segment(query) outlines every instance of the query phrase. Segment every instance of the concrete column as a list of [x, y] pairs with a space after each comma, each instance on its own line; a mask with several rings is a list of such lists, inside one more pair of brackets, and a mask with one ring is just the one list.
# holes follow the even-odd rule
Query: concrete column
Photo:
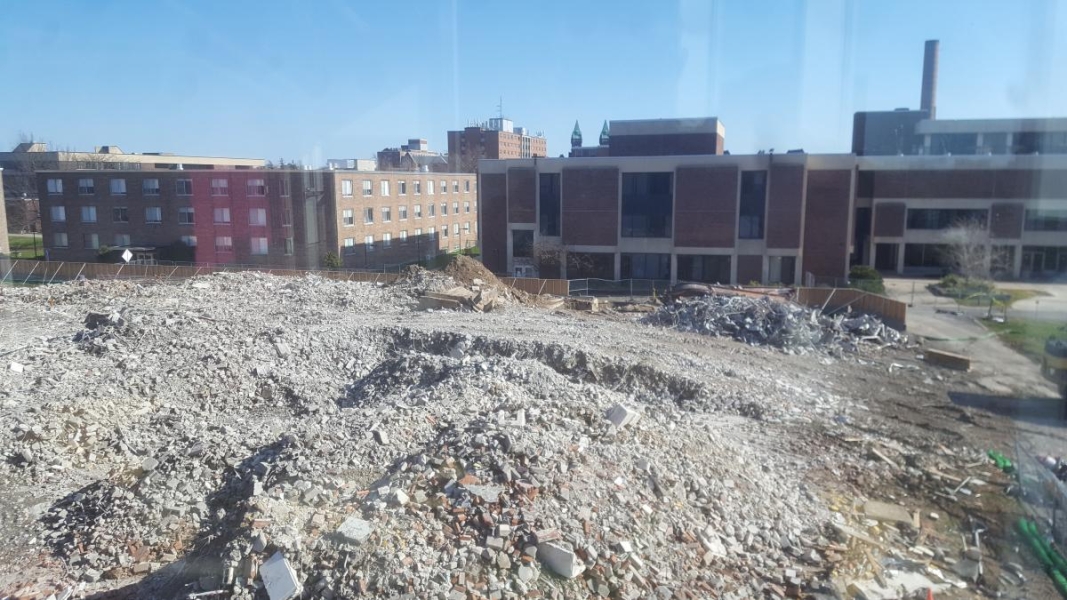
[[1021, 242], [1015, 245], [1013, 260], [1013, 277], [1017, 279], [1021, 277], [1021, 270], [1023, 262], [1023, 247]]
[[925, 134], [923, 142], [924, 155], [931, 155], [931, 147], [932, 143], [930, 134]]
[[614, 280], [621, 280], [621, 252], [615, 252], [614, 257]]
[[677, 254], [672, 252], [670, 256], [670, 260], [671, 280], [672, 285], [678, 283], [678, 277]]
[[731, 255], [730, 272], [730, 285], [738, 285], [737, 276], [738, 256], [735, 251], [735, 253]]
[[904, 257], [905, 253], [904, 251], [905, 245], [902, 240], [898, 245], [897, 263], [896, 272], [898, 274], [903, 274], [904, 268]]
[[977, 149], [981, 149], [984, 144], [984, 138], [983, 133], [977, 133], [976, 138], [976, 154], [979, 154]]

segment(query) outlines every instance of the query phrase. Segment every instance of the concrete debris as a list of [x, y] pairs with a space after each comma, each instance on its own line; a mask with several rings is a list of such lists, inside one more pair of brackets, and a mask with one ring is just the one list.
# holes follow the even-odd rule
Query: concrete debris
[[296, 573], [284, 555], [279, 550], [259, 567], [259, 573], [269, 596], [270, 600], [287, 600], [298, 595], [302, 589]]
[[873, 500], [864, 503], [864, 513], [869, 517], [876, 520], [904, 523], [912, 523], [912, 514], [904, 507], [897, 505]]
[[907, 339], [903, 334], [887, 326], [874, 316], [824, 315], [818, 310], [793, 303], [764, 297], [756, 298], [746, 296], [711, 295], [682, 300], [663, 306], [643, 319], [645, 323], [720, 337], [728, 337], [752, 345], [768, 345], [790, 352], [805, 352], [813, 349], [828, 352], [855, 352], [860, 342], [894, 346], [903, 344]]
[[350, 517], [344, 521], [337, 530], [337, 535], [344, 541], [348, 543], [357, 544], [365, 542], [373, 533], [374, 527], [372, 523], [357, 517]]
[[573, 551], [555, 542], [546, 542], [538, 545], [537, 555], [539, 560], [555, 573], [565, 578], [571, 579], [579, 575], [586, 569]]
[[641, 415], [638, 411], [630, 409], [621, 404], [616, 404], [609, 409], [606, 414], [606, 418], [614, 425], [619, 428], [624, 427], [632, 423], [636, 423], [640, 419]]
[[23, 373], [25, 368], [22, 364], [15, 362], [11, 362], [9, 366], [9, 370], [15, 373]]

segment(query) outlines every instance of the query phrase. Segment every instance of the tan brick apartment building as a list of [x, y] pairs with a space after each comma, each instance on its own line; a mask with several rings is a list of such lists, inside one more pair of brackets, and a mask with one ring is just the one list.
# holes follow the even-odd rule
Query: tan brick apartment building
[[539, 134], [533, 135], [524, 128], [515, 126], [511, 120], [500, 117], [491, 119], [486, 123], [448, 132], [448, 169], [455, 172], [475, 172], [479, 160], [539, 157], [547, 156], [547, 142], [545, 137]]
[[470, 174], [409, 173], [314, 170], [178, 171], [145, 172], [111, 170], [45, 171], [37, 174], [46, 251], [51, 260], [96, 261], [102, 248], [134, 248], [139, 257], [162, 261], [185, 260], [208, 264], [252, 264], [299, 268], [318, 268], [327, 252], [336, 252], [348, 268], [376, 268], [403, 263], [478, 244], [476, 179]]

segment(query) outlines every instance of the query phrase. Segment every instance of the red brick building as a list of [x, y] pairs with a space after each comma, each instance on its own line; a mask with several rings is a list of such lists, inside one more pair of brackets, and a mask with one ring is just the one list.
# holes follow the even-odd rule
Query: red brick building
[[486, 123], [448, 132], [448, 167], [450, 171], [471, 173], [476, 170], [479, 160], [542, 157], [547, 156], [547, 142], [545, 137], [539, 134], [533, 135], [523, 127], [515, 127], [511, 120], [503, 118], [493, 118]]

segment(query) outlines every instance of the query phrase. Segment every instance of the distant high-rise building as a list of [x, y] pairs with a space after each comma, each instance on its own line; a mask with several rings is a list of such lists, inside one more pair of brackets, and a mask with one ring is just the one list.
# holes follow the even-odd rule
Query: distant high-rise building
[[497, 116], [481, 124], [469, 126], [462, 130], [448, 131], [448, 170], [456, 172], [475, 172], [479, 160], [485, 159], [531, 158], [547, 156], [547, 140], [540, 133], [533, 135], [525, 128], [515, 126], [512, 120]]

